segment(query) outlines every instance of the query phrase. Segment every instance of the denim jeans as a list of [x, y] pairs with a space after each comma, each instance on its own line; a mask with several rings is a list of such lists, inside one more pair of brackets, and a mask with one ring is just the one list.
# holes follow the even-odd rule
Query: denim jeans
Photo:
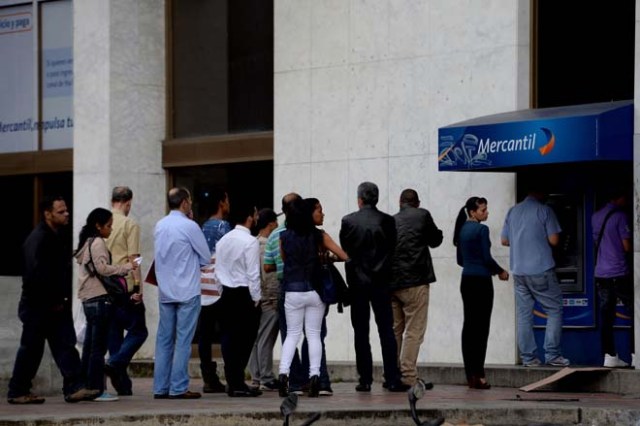
[[541, 274], [533, 275], [514, 275], [514, 281], [516, 301], [517, 329], [518, 346], [523, 363], [528, 363], [536, 359], [537, 346], [535, 341], [533, 329], [533, 312], [534, 302], [537, 301], [542, 307], [547, 316], [544, 344], [545, 360], [546, 363], [561, 355], [562, 315], [563, 315], [562, 294], [556, 275], [552, 269]]
[[189, 382], [188, 364], [191, 352], [191, 343], [194, 336], [200, 309], [200, 294], [184, 302], [164, 303], [159, 303], [159, 321], [157, 333], [155, 352], [154, 381], [153, 389], [155, 395], [179, 395], [184, 393], [188, 390]]
[[322, 302], [318, 294], [314, 291], [306, 292], [286, 292], [285, 299], [285, 312], [287, 323], [287, 336], [283, 345], [279, 370], [280, 374], [284, 374], [289, 375], [291, 363], [294, 355], [295, 349], [302, 336], [303, 324], [308, 343], [309, 363], [309, 377], [320, 374], [320, 367], [322, 355], [322, 343], [320, 335], [326, 307]]
[[83, 302], [83, 307], [87, 323], [82, 353], [82, 369], [87, 378], [88, 389], [103, 391], [105, 387], [104, 376], [104, 366], [107, 349], [108, 334], [113, 314], [113, 306], [111, 300], [107, 294], [89, 299]]
[[120, 371], [120, 379], [122, 390], [126, 390], [131, 391], [132, 384], [130, 379], [126, 372], [128, 366], [133, 357], [148, 337], [148, 331], [146, 326], [145, 309], [144, 303], [139, 303], [135, 304], [130, 302], [123, 305], [114, 307], [114, 313], [109, 333], [108, 344], [109, 356], [108, 361], [109, 365]]
[[[617, 300], [620, 299], [626, 308], [630, 310], [633, 318], [634, 301], [633, 296], [633, 289], [634, 283], [630, 276], [622, 276], [611, 278], [596, 278], [597, 287], [599, 299], [599, 305], [601, 317], [601, 338], [603, 354], [616, 355], [617, 353], [615, 346], [614, 333], [614, 326]], [[634, 333], [632, 327], [631, 334], [631, 350], [634, 351]]]

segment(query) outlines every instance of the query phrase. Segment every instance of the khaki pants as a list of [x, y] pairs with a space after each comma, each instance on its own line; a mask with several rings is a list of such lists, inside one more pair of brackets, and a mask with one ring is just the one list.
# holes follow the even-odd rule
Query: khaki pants
[[394, 320], [393, 328], [398, 348], [398, 358], [399, 366], [402, 376], [402, 382], [409, 385], [414, 385], [418, 377], [416, 365], [420, 347], [424, 339], [427, 323], [429, 296], [429, 285], [428, 284], [393, 291], [391, 300]]

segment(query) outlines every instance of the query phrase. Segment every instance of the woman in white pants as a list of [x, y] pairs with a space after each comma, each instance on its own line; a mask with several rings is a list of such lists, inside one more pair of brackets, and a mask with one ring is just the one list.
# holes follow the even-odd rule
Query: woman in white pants
[[297, 344], [302, 336], [302, 328], [304, 324], [309, 354], [309, 374], [310, 380], [309, 397], [317, 397], [319, 392], [319, 377], [322, 352], [321, 329], [326, 307], [313, 287], [319, 280], [320, 259], [319, 254], [329, 250], [345, 261], [348, 256], [331, 239], [327, 234], [316, 228], [313, 218], [314, 208], [302, 200], [296, 200], [292, 204], [286, 220], [286, 230], [281, 233], [280, 240], [281, 257], [284, 263], [282, 288], [285, 293], [285, 312], [287, 327], [287, 335], [283, 345], [279, 370], [280, 396], [285, 397], [288, 393], [288, 377], [291, 364]]

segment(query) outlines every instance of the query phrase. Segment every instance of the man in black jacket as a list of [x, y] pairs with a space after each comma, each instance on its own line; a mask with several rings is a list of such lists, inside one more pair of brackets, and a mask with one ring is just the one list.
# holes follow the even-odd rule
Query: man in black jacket
[[429, 284], [436, 281], [429, 248], [436, 248], [442, 243], [443, 237], [442, 231], [436, 226], [429, 211], [419, 208], [420, 202], [417, 192], [412, 189], [404, 189], [400, 197], [400, 211], [394, 216], [397, 233], [397, 241], [393, 258], [391, 287], [392, 291], [393, 328], [397, 344], [400, 369], [403, 383], [413, 386], [418, 378], [416, 365], [420, 347], [424, 339], [427, 323], [429, 296]]
[[76, 402], [95, 398], [99, 392], [85, 389], [81, 371], [81, 365], [79, 355], [75, 347], [76, 339], [71, 310], [71, 257], [70, 242], [61, 229], [69, 223], [69, 214], [65, 201], [60, 197], [45, 197], [39, 206], [44, 219], [28, 236], [23, 246], [23, 284], [18, 314], [23, 326], [20, 344], [16, 357], [12, 377], [9, 383], [8, 402], [12, 404], [40, 404], [46, 400], [31, 393], [32, 381], [38, 370], [43, 354], [45, 341], [47, 341], [54, 359], [63, 376], [63, 389], [66, 402]]
[[370, 392], [373, 379], [372, 374], [372, 356], [369, 338], [370, 309], [373, 309], [378, 329], [382, 352], [385, 381], [384, 387], [393, 392], [402, 392], [410, 387], [400, 382], [400, 373], [397, 363], [397, 346], [393, 331], [393, 317], [391, 306], [389, 285], [393, 252], [396, 244], [396, 231], [394, 219], [376, 208], [378, 200], [378, 187], [370, 182], [362, 182], [357, 189], [359, 210], [343, 217], [340, 233], [340, 241], [343, 248], [349, 255], [351, 260], [345, 265], [347, 278], [352, 296], [351, 309], [351, 320], [353, 328], [357, 370], [360, 377], [355, 391]]

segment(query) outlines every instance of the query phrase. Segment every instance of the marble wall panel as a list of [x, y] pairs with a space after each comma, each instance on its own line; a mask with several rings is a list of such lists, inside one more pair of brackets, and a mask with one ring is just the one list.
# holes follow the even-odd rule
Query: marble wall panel
[[308, 68], [311, 61], [311, 5], [313, 0], [276, 0], [274, 3], [274, 68], [275, 72]]
[[432, 37], [429, 21], [430, 2], [422, 0], [395, 0], [389, 2], [389, 38], [388, 42], [389, 46], [389, 58], [403, 58], [420, 56], [424, 56], [428, 54]]
[[291, 192], [295, 192], [303, 196], [312, 193], [311, 182], [311, 163], [301, 163], [299, 164], [288, 164], [274, 165], [274, 207], [276, 211], [280, 211], [282, 197], [286, 194]]
[[419, 155], [432, 150], [424, 144], [434, 143], [433, 139], [429, 137], [432, 124], [429, 100], [429, 93], [431, 76], [430, 71], [430, 59], [426, 57], [418, 57], [405, 60], [393, 61], [389, 67], [389, 131], [389, 156], [406, 155]]
[[322, 204], [325, 215], [324, 224], [324, 228], [332, 237], [337, 242], [339, 239], [339, 232], [342, 218], [348, 211], [348, 197], [345, 191], [336, 189], [342, 189], [347, 187], [348, 183], [348, 162], [343, 160], [342, 161], [320, 162], [311, 164], [311, 190], [305, 196], [318, 198]]
[[377, 61], [388, 58], [389, 54], [389, 0], [350, 0], [350, 62], [355, 63]]
[[349, 159], [386, 157], [388, 153], [388, 128], [389, 100], [388, 96], [389, 84], [389, 68], [387, 62], [376, 62], [351, 66], [349, 89]]
[[312, 5], [311, 58], [311, 67], [322, 67], [340, 65], [346, 65], [349, 59], [349, 28], [350, 4], [348, 1], [340, 0], [313, 0]]
[[278, 73], [274, 77], [274, 90], [278, 95], [274, 97], [274, 164], [286, 164], [310, 161], [311, 149], [311, 70], [306, 70]]
[[312, 69], [311, 74], [311, 112], [310, 116], [311, 124], [311, 162], [343, 159], [348, 157], [349, 123], [349, 89], [350, 75], [348, 67], [334, 67], [328, 68]]
[[374, 159], [350, 160], [348, 164], [347, 206], [347, 212], [351, 212], [357, 210], [357, 188], [360, 183], [367, 181], [375, 183], [378, 187], [379, 191], [379, 196], [378, 209], [387, 213], [394, 210], [390, 205], [389, 201], [388, 184], [388, 158], [378, 158]]
[[431, 53], [436, 54], [466, 51], [472, 51], [499, 46], [515, 44], [519, 33], [518, 23], [522, 21], [518, 19], [518, 13], [526, 7], [525, 3], [506, 0], [488, 0], [480, 2], [469, 0], [458, 1], [454, 3], [443, 0], [433, 0], [428, 3], [430, 8], [429, 19], [429, 26], [431, 37]]

